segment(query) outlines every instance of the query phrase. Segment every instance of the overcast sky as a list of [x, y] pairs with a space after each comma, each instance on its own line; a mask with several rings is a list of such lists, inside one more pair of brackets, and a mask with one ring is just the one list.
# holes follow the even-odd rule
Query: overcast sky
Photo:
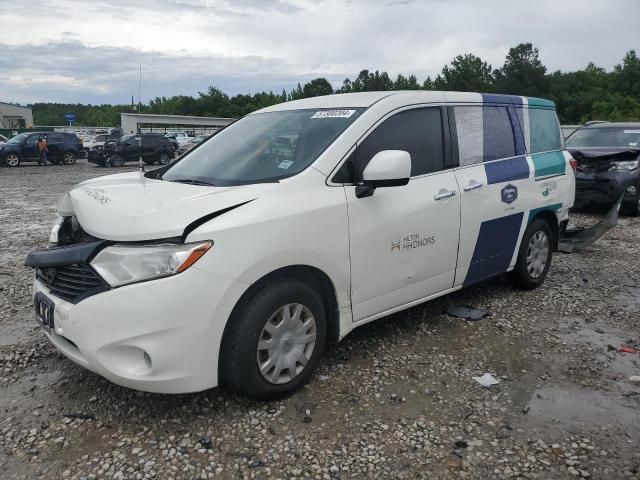
[[138, 65], [142, 63], [142, 102], [161, 95], [195, 94], [213, 83], [228, 94], [289, 90], [298, 83], [323, 75], [338, 88], [345, 77], [354, 78], [362, 68], [385, 70], [392, 75], [416, 73], [420, 81], [437, 72], [457, 54], [471, 52], [499, 68], [509, 48], [521, 42], [531, 42], [540, 49], [542, 60], [549, 70], [576, 70], [591, 61], [610, 70], [630, 48], [640, 48], [640, 0], [480, 0], [30, 0], [0, 0], [0, 101], [30, 103], [40, 101], [95, 103], [126, 103], [138, 95]]

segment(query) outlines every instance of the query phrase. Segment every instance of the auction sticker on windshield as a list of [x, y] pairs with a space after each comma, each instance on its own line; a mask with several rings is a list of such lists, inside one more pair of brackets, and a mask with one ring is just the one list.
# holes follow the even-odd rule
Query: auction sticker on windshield
[[333, 118], [350, 118], [355, 112], [355, 110], [326, 110], [322, 111], [317, 111], [310, 119]]

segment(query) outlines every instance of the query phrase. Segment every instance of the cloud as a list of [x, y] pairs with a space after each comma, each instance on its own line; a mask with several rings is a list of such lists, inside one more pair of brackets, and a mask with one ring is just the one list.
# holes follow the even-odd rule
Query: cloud
[[494, 68], [501, 66], [509, 47], [528, 41], [540, 48], [541, 58], [550, 71], [583, 68], [590, 60], [607, 69], [618, 63], [626, 51], [635, 46], [640, 3], [636, 0], [617, 0], [615, 8], [598, 0], [538, 0], [534, 2], [451, 0], [99, 0], [88, 2], [73, 0], [32, 0], [28, 2], [0, 1], [0, 100], [29, 102], [47, 100], [90, 102], [122, 102], [137, 94], [138, 64], [143, 64], [143, 101], [161, 95], [194, 94], [214, 83], [230, 94], [288, 88], [317, 76], [325, 76], [337, 86], [348, 76], [354, 78], [362, 68], [386, 70], [392, 75], [414, 73], [421, 79], [435, 74], [457, 54], [471, 52], [490, 62]]

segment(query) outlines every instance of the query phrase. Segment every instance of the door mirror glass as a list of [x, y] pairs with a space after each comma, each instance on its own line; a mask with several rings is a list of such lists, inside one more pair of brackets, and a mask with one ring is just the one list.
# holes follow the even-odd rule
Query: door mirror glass
[[366, 167], [363, 173], [363, 180], [365, 184], [370, 184], [376, 187], [399, 186], [408, 184], [411, 173], [411, 157], [408, 152], [400, 150], [386, 150], [376, 153]]

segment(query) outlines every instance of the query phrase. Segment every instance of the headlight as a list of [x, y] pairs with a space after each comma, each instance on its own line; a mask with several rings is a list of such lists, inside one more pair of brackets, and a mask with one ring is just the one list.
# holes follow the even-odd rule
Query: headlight
[[50, 233], [49, 242], [50, 246], [57, 246], [59, 242], [59, 231], [64, 222], [64, 217], [57, 215], [56, 220], [52, 228]]
[[115, 245], [103, 249], [91, 262], [92, 267], [113, 287], [172, 275], [182, 272], [192, 265], [214, 245], [212, 241], [175, 245], [158, 245], [136, 246]]
[[624, 170], [629, 171], [637, 169], [639, 165], [639, 161], [637, 160], [633, 160], [635, 161], [619, 161], [613, 162], [609, 169], [611, 171]]

